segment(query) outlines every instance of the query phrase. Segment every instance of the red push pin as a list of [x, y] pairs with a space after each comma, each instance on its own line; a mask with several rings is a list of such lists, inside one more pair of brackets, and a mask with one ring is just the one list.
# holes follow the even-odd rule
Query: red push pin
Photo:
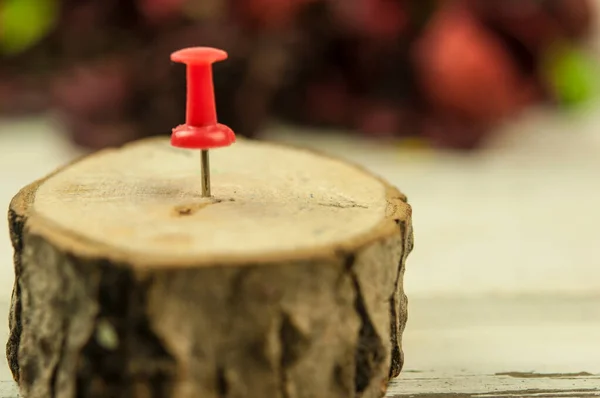
[[196, 47], [179, 50], [171, 55], [171, 61], [187, 64], [187, 96], [186, 123], [173, 129], [171, 139], [171, 145], [182, 148], [201, 150], [202, 197], [211, 197], [210, 183], [209, 149], [228, 146], [235, 142], [235, 133], [227, 126], [217, 123], [217, 119], [212, 76], [212, 63], [227, 59], [227, 53], [218, 49], [203, 47]]

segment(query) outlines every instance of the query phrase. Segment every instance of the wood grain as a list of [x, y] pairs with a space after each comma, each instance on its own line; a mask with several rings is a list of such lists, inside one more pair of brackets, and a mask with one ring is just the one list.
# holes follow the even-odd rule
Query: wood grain
[[467, 373], [447, 374], [440, 372], [418, 372], [404, 374], [399, 378], [393, 381], [388, 392], [388, 397], [393, 398], [493, 398], [516, 397], [577, 397], [600, 396], [600, 376], [585, 373], [563, 374], [546, 374], [527, 372], [505, 372], [487, 375], [483, 374], [471, 374]]
[[[247, 264], [257, 261], [291, 259], [330, 253], [332, 246], [339, 248], [361, 244], [389, 234], [396, 226], [388, 221], [404, 211], [402, 196], [397, 190], [355, 166], [308, 151], [280, 145], [242, 140], [232, 147], [211, 151], [213, 199], [201, 198], [199, 152], [171, 147], [167, 139], [151, 139], [129, 145], [119, 150], [107, 150], [81, 160], [54, 175], [36, 188], [33, 209], [37, 217], [30, 221], [30, 228], [59, 228], [65, 233], [56, 233], [53, 239], [65, 247], [106, 253], [106, 247], [111, 247], [111, 257], [142, 263], [146, 266], [159, 263], [173, 265], [191, 263], [196, 266], [218, 262], [230, 264]], [[85, 234], [81, 234], [83, 218], [85, 221]], [[88, 241], [80, 245], [83, 237]]]
[[[420, 372], [416, 373], [407, 373], [393, 381], [386, 396], [388, 398], [501, 398], [516, 397], [600, 397], [600, 376], [596, 375], [566, 374], [547, 374], [525, 373], [487, 375], [467, 374], [445, 374], [437, 372]], [[18, 392], [16, 383], [10, 381], [0, 382], [0, 398], [18, 398]]]
[[398, 375], [403, 362], [401, 340], [407, 317], [406, 300], [402, 287], [405, 260], [412, 247], [411, 209], [403, 195], [386, 183], [355, 166], [303, 150], [273, 144], [242, 141], [214, 157], [213, 199], [201, 198], [196, 161], [187, 151], [173, 150], [166, 139], [152, 139], [86, 157], [23, 189], [10, 204], [9, 223], [13, 245], [16, 281], [11, 304], [8, 358], [11, 370], [25, 398], [71, 397], [238, 398], [382, 397], [390, 377]]

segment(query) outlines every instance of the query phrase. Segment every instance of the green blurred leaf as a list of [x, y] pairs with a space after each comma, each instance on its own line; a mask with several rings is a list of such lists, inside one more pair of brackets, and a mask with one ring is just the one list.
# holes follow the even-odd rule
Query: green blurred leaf
[[562, 46], [559, 48], [553, 49], [546, 61], [546, 74], [555, 93], [559, 100], [564, 104], [570, 106], [578, 105], [586, 102], [598, 95], [600, 84], [600, 66], [583, 51], [572, 47]]
[[5, 54], [12, 55], [26, 50], [37, 43], [40, 40], [52, 29], [56, 20], [58, 8], [56, 0], [0, 0], [0, 51]]

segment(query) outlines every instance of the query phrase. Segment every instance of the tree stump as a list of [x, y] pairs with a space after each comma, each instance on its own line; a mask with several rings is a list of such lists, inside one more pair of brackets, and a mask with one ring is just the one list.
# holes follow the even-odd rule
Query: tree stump
[[16, 278], [12, 299], [7, 357], [24, 398], [135, 398], [367, 398], [383, 396], [389, 378], [399, 374], [402, 364], [401, 337], [408, 314], [402, 285], [405, 258], [412, 248], [411, 208], [399, 191], [358, 167], [308, 151], [276, 144], [241, 140], [230, 148], [211, 151], [213, 198], [201, 198], [199, 153], [172, 148], [165, 138], [145, 140], [88, 156], [23, 189], [11, 202], [9, 214]]

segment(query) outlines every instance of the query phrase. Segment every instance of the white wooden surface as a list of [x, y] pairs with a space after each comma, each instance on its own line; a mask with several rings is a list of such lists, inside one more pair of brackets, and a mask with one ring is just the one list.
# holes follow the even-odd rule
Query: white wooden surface
[[[488, 150], [468, 157], [428, 152], [409, 152], [392, 147], [322, 132], [294, 135], [288, 129], [274, 128], [270, 136], [281, 140], [310, 145], [361, 163], [390, 180], [408, 195], [413, 207], [416, 246], [408, 261], [406, 287], [409, 298], [409, 322], [405, 335], [406, 370], [390, 389], [390, 395], [409, 396], [506, 396], [556, 396], [558, 390], [571, 390], [559, 396], [584, 396], [600, 391], [600, 344], [600, 247], [598, 243], [600, 218], [600, 114], [593, 110], [579, 115], [561, 116], [544, 111], [535, 111], [511, 125]], [[48, 125], [42, 120], [0, 124], [0, 205], [6, 208], [11, 197], [23, 185], [45, 174], [78, 154]], [[5, 321], [12, 280], [12, 251], [5, 226], [0, 229], [0, 323]], [[15, 396], [8, 371], [3, 360], [0, 369], [0, 398]], [[517, 377], [515, 372], [562, 374], [555, 377]], [[592, 376], [568, 377], [563, 374], [587, 372]], [[0, 340], [6, 341], [6, 326], [0, 329]]]

